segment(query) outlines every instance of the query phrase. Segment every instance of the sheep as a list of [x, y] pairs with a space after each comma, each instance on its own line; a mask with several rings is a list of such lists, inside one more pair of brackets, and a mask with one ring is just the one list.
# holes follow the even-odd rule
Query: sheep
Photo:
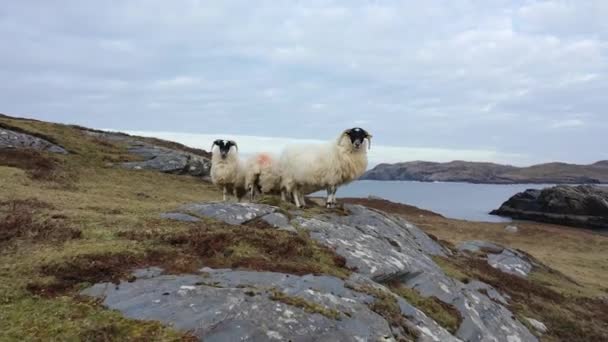
[[282, 152], [279, 163], [281, 178], [281, 191], [291, 194], [297, 207], [305, 206], [304, 194], [324, 189], [327, 191], [326, 206], [331, 209], [336, 207], [336, 193], [338, 186], [349, 183], [362, 175], [367, 167], [367, 149], [371, 147], [371, 135], [362, 128], [355, 127], [344, 131], [335, 142], [319, 145], [303, 145], [289, 146]]
[[229, 190], [233, 195], [238, 202], [241, 199], [245, 183], [245, 169], [238, 156], [238, 147], [235, 141], [229, 140], [223, 140], [219, 139], [214, 141], [211, 147], [212, 155], [212, 164], [210, 172], [212, 183], [221, 188], [223, 192], [223, 201], [227, 201], [227, 194]]
[[245, 166], [246, 170], [245, 188], [249, 191], [251, 201], [253, 201], [257, 192], [261, 192], [262, 194], [277, 193], [280, 191], [280, 175], [278, 167], [278, 159], [274, 156], [265, 152], [258, 153], [249, 158]]

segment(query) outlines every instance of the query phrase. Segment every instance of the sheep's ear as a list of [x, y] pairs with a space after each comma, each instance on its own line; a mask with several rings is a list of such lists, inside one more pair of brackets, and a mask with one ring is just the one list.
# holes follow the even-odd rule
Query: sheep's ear
[[343, 131], [342, 135], [346, 135], [350, 133], [351, 131], [351, 129], [345, 129], [347, 130]]

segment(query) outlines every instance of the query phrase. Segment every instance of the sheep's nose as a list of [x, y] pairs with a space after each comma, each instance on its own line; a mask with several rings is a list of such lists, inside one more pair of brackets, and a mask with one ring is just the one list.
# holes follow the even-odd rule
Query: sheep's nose
[[355, 147], [357, 148], [361, 146], [361, 142], [359, 141], [355, 141], [354, 144]]

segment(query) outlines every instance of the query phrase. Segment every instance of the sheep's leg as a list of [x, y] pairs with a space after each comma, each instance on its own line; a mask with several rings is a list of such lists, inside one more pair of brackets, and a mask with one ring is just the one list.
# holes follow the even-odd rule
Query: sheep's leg
[[336, 206], [336, 195], [337, 187], [335, 186], [329, 186], [327, 189], [327, 194], [326, 207], [329, 208], [335, 208]]
[[300, 193], [301, 199], [300, 197], [300, 201], [302, 205], [302, 207], [306, 206], [305, 195], [302, 193]]
[[285, 191], [285, 189], [281, 189], [281, 200], [285, 202], [287, 201], [286, 189]]
[[296, 189], [294, 189], [292, 195], [293, 196], [296, 207], [301, 208], [304, 206], [300, 203], [300, 195], [298, 190]]
[[223, 186], [223, 200], [224, 202], [227, 201], [227, 187], [225, 186]]
[[252, 185], [250, 185], [249, 189], [250, 197], [250, 201], [253, 202], [255, 198], [255, 193], [254, 186]]

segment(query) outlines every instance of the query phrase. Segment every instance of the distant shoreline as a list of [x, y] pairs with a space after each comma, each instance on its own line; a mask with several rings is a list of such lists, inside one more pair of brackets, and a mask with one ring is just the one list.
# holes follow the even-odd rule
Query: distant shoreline
[[421, 161], [415, 161], [393, 164], [380, 164], [368, 171], [362, 176], [360, 180], [376, 180], [383, 181], [392, 180], [430, 182], [458, 182], [474, 184], [553, 184], [568, 185], [591, 184], [608, 184], [608, 161], [601, 161], [588, 165], [568, 164], [559, 162], [542, 164], [525, 167], [478, 162], [456, 161], [441, 163]]

